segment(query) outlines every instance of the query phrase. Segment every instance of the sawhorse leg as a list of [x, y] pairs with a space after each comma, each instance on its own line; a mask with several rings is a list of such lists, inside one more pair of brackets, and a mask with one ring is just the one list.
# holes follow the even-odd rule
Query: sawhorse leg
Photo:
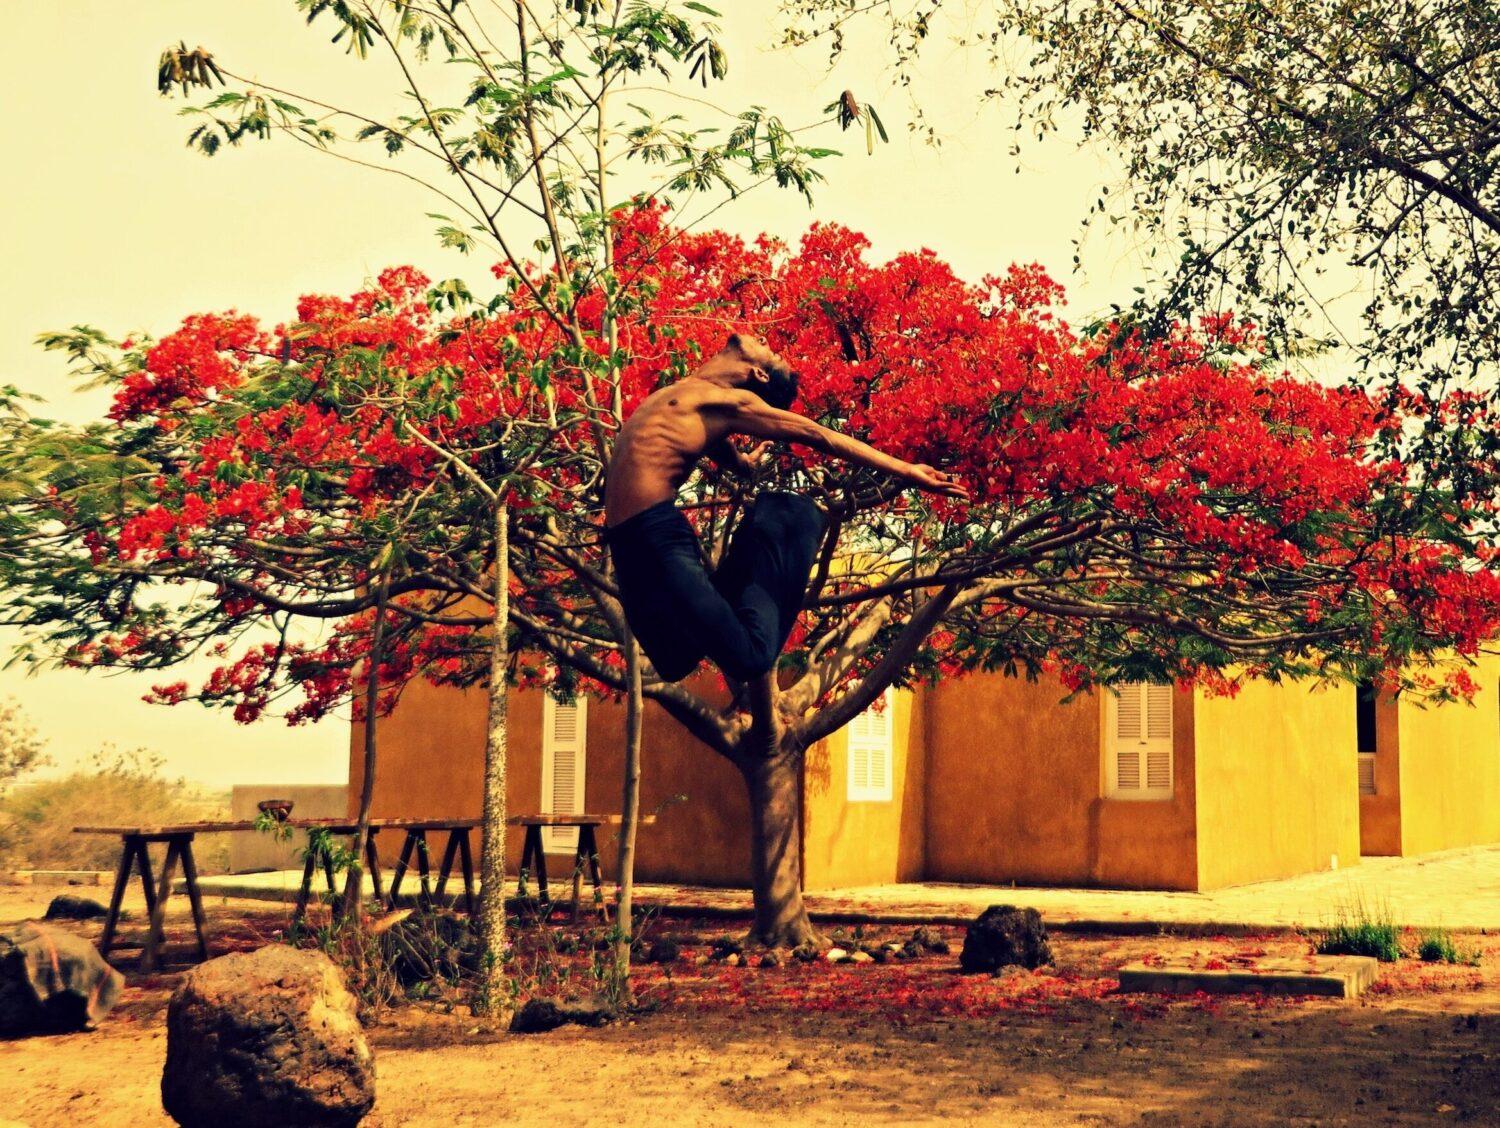
[[303, 923], [311, 896], [311, 886], [315, 871], [321, 866], [328, 892], [334, 900], [335, 917], [338, 913], [336, 880], [332, 859], [311, 834], [305, 854], [303, 871], [293, 912], [293, 926], [299, 926]]
[[310, 841], [305, 856], [302, 878], [300, 882], [293, 915], [293, 926], [300, 926], [304, 920], [308, 903], [310, 896], [312, 877], [317, 864], [317, 854]]
[[476, 907], [473, 858], [471, 852], [471, 844], [470, 831], [466, 828], [457, 831], [459, 843], [459, 854], [464, 886], [464, 893], [467, 911], [471, 917], [476, 913]]
[[167, 839], [167, 850], [158, 881], [155, 902], [151, 909], [147, 936], [140, 960], [140, 966], [143, 971], [151, 971], [156, 968], [160, 950], [165, 941], [164, 930], [165, 911], [172, 892], [172, 881], [182, 853], [182, 837], [174, 836]]
[[574, 866], [573, 887], [573, 921], [577, 923], [580, 913], [582, 875], [586, 866], [592, 882], [595, 899], [601, 919], [607, 922], [609, 914], [603, 895], [603, 879], [593, 825], [586, 824], [580, 827]]
[[437, 899], [442, 902], [445, 896], [447, 884], [455, 862], [462, 855], [464, 865], [465, 893], [467, 910], [472, 915], [474, 911], [472, 888], [472, 864], [469, 858], [468, 848], [468, 830], [464, 828], [449, 829], [448, 836], [439, 870], [436, 892]]
[[134, 835], [122, 836], [122, 851], [100, 944], [101, 957], [107, 958], [114, 944], [123, 901], [123, 897], [133, 870], [138, 867], [149, 919], [154, 910], [156, 890], [152, 882], [149, 856], [144, 839]]
[[538, 887], [537, 912], [539, 919], [544, 918], [550, 912], [550, 900], [545, 858], [541, 837], [541, 827], [536, 825], [527, 825], [524, 839], [522, 860], [518, 877], [518, 895], [524, 899], [526, 895], [525, 879], [533, 864]]
[[392, 879], [390, 902], [393, 908], [403, 879], [409, 868], [412, 857], [415, 852], [421, 886], [419, 904], [424, 909], [430, 909], [432, 902], [430, 863], [424, 829], [410, 829], [407, 833]]
[[[383, 890], [383, 880], [375, 841], [377, 832], [376, 828], [371, 828], [367, 836], [365, 847], [365, 855], [366, 867], [371, 879], [373, 890], [377, 904], [387, 901]], [[388, 904], [388, 908], [394, 909], [393, 901]]]
[[180, 856], [197, 939], [198, 958], [200, 962], [208, 959], [208, 949], [206, 941], [206, 924], [193, 849], [193, 838], [189, 837], [184, 840]]

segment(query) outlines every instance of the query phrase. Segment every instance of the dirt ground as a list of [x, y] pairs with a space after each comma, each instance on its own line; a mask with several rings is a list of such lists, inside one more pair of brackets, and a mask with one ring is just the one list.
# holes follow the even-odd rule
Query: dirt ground
[[[1118, 994], [1112, 972], [1129, 959], [1186, 954], [1225, 961], [1306, 951], [1300, 937], [1126, 937], [1055, 935], [1056, 970], [997, 978], [960, 976], [953, 954], [879, 965], [794, 964], [766, 969], [694, 963], [710, 938], [734, 930], [727, 923], [657, 921], [651, 927], [684, 940], [683, 960], [639, 969], [636, 992], [653, 1009], [611, 1027], [516, 1037], [483, 1027], [460, 1006], [430, 1002], [389, 1009], [368, 1032], [378, 1060], [378, 1102], [368, 1124], [380, 1126], [632, 1123], [717, 1126], [886, 1124], [1125, 1125], [1500, 1125], [1500, 936], [1459, 935], [1460, 947], [1478, 947], [1484, 956], [1480, 968], [1402, 962], [1388, 967], [1375, 992], [1359, 1001], [1193, 997], [1179, 1000]], [[119, 962], [130, 980], [122, 1003], [97, 1032], [0, 1043], [0, 1125], [165, 1126], [158, 1095], [167, 1000], [185, 965], [148, 977], [133, 974], [128, 952]], [[226, 901], [210, 905], [214, 951], [257, 945], [284, 927], [285, 910], [260, 903]], [[0, 923], [40, 915], [54, 889], [0, 889]], [[186, 939], [178, 912], [171, 935]], [[98, 923], [75, 926], [97, 938]]]

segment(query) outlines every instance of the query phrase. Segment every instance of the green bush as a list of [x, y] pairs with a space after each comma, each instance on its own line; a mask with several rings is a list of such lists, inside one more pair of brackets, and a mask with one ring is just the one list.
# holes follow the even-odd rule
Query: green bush
[[1383, 962], [1393, 962], [1402, 958], [1399, 927], [1390, 919], [1388, 911], [1372, 912], [1360, 900], [1351, 904], [1339, 906], [1333, 924], [1316, 935], [1314, 942], [1317, 953], [1328, 955], [1356, 955], [1373, 957]]
[[1418, 948], [1418, 956], [1425, 962], [1461, 963], [1473, 966], [1480, 962], [1480, 955], [1477, 950], [1461, 951], [1456, 945], [1450, 933], [1443, 928], [1435, 928], [1424, 933]]
[[[120, 845], [118, 838], [72, 833], [75, 825], [185, 822], [226, 817], [227, 795], [204, 795], [182, 779], [171, 780], [161, 774], [161, 760], [141, 750], [122, 752], [107, 747], [99, 752], [88, 767], [62, 776], [17, 784], [0, 798], [0, 856], [13, 868], [111, 870], [118, 864]], [[227, 867], [227, 835], [200, 836], [194, 850], [201, 873], [223, 872]]]

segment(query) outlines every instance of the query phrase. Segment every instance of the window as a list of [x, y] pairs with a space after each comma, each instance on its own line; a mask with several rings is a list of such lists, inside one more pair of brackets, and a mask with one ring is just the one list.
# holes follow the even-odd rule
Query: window
[[848, 797], [849, 802], [892, 800], [893, 788], [893, 720], [894, 706], [892, 693], [888, 690], [877, 702], [847, 725]]
[[1167, 799], [1173, 793], [1173, 756], [1172, 685], [1134, 681], [1104, 691], [1106, 746], [1106, 792], [1109, 797], [1131, 799]]
[[1356, 728], [1358, 763], [1358, 790], [1361, 795], [1377, 795], [1375, 764], [1377, 749], [1376, 705], [1377, 697], [1373, 682], [1363, 681], [1356, 685]]
[[[543, 713], [541, 812], [546, 813], [583, 814], [586, 752], [586, 698], [578, 697], [569, 703], [557, 702], [550, 694], [544, 696]], [[549, 853], [574, 853], [577, 847], [578, 831], [577, 827], [548, 827], [543, 830], [544, 849]]]

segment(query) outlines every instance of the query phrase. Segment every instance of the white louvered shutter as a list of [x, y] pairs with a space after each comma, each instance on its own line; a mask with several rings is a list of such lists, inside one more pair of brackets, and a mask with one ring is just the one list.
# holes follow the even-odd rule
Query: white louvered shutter
[[[583, 814], [586, 754], [586, 699], [580, 696], [567, 703], [559, 703], [549, 695], [544, 697], [541, 808], [544, 814]], [[568, 827], [560, 828], [548, 827], [543, 830], [544, 847], [548, 853], [573, 853], [577, 848], [578, 829]]]
[[1375, 768], [1376, 753], [1369, 753], [1363, 752], [1358, 754], [1358, 786], [1359, 794], [1372, 796], [1377, 794]]
[[847, 725], [848, 801], [891, 801], [893, 786], [893, 722], [894, 704], [888, 690], [880, 701], [859, 715]]
[[1110, 794], [1124, 798], [1170, 798], [1173, 787], [1172, 685], [1137, 682], [1116, 686], [1109, 711], [1108, 747]]

